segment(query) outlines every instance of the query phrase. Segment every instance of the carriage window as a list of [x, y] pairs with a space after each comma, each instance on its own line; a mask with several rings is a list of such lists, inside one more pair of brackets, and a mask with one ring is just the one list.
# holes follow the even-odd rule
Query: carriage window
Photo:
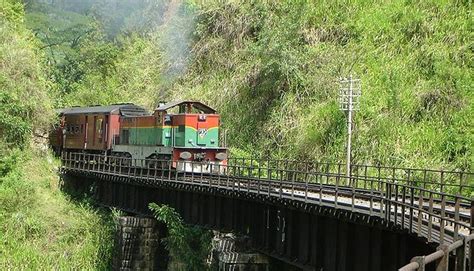
[[179, 113], [181, 114], [186, 113], [186, 104], [183, 104], [179, 105]]
[[102, 134], [102, 124], [103, 120], [101, 119], [97, 119], [96, 122], [96, 126], [97, 132], [98, 134]]
[[164, 123], [166, 124], [170, 124], [171, 122], [171, 116], [169, 115], [165, 115], [164, 119]]

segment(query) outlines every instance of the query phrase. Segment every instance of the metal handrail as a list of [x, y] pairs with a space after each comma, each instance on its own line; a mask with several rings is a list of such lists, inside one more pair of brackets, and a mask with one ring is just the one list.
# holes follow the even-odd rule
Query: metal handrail
[[[397, 183], [404, 182], [408, 184], [407, 187], [414, 187], [418, 189], [422, 192], [435, 192], [437, 196], [441, 197], [442, 195], [451, 196], [455, 196], [460, 197], [464, 201], [470, 203], [470, 198], [459, 193], [454, 194], [444, 193], [441, 188], [441, 191], [436, 191], [425, 186], [421, 187], [413, 184], [419, 183], [421, 182], [412, 180], [408, 181], [403, 179], [389, 178], [378, 177], [360, 176], [354, 176], [348, 177], [342, 172], [332, 172], [328, 171], [324, 172], [320, 171], [310, 171], [312, 172], [322, 174], [329, 177], [338, 177], [343, 179], [348, 180], [352, 179], [358, 181], [364, 181], [365, 184], [371, 181], [380, 182], [385, 180], [389, 183]], [[263, 168], [277, 174], [277, 180], [279, 173], [294, 173], [298, 174], [299, 173], [306, 174], [307, 172], [299, 170], [291, 169], [285, 169], [274, 167], [269, 167], [264, 165]], [[465, 190], [466, 194], [471, 193], [471, 190], [474, 191], [474, 187], [463, 185], [457, 187], [471, 188], [469, 190]], [[235, 166], [244, 167], [249, 167], [245, 165], [239, 164], [235, 164]], [[474, 176], [473, 173], [464, 172], [465, 175]], [[432, 182], [434, 184], [439, 184], [445, 186], [449, 186], [448, 184], [443, 184]], [[450, 186], [456, 186], [454, 184]], [[339, 165], [342, 166], [342, 164]]]
[[468, 243], [471, 251], [470, 262], [470, 270], [474, 269], [473, 262], [472, 253], [473, 247], [474, 233], [464, 237], [462, 237], [456, 241], [448, 245], [443, 245], [439, 246], [437, 250], [429, 255], [421, 256], [414, 257], [411, 262], [400, 268], [399, 271], [406, 271], [425, 270], [425, 266], [436, 261], [436, 270], [448, 270], [449, 264], [449, 259], [451, 255], [451, 252], [455, 251], [456, 258], [454, 262], [456, 270], [467, 270], [467, 264], [465, 260], [465, 256], [467, 251]]
[[[239, 168], [243, 171], [249, 170], [248, 172], [256, 170], [262, 170], [267, 171], [272, 173], [268, 179], [278, 181], [282, 181], [283, 176], [285, 173], [288, 177], [290, 175], [297, 176], [300, 174], [307, 175], [309, 174], [318, 176], [318, 175], [326, 177], [329, 180], [329, 178], [346, 180], [347, 182], [354, 181], [355, 185], [344, 185], [344, 182], [339, 182], [338, 186], [352, 187], [359, 188], [357, 182], [361, 181], [365, 183], [378, 183], [380, 188], [380, 184], [394, 184], [402, 186], [408, 188], [418, 190], [415, 192], [432, 193], [438, 197], [447, 196], [453, 197], [466, 201], [470, 201], [470, 198], [457, 194], [456, 195], [438, 191], [436, 191], [426, 188], [413, 185], [413, 181], [408, 185], [404, 185], [399, 183], [397, 179], [381, 178], [377, 178], [362, 176], [354, 176], [348, 177], [343, 174], [338, 173], [324, 172], [311, 172], [303, 171], [299, 170], [263, 167], [256, 168], [243, 165], [228, 165], [228, 167], [234, 166]], [[120, 157], [112, 157], [112, 159], [127, 159]], [[271, 177], [276, 173], [275, 178]], [[251, 173], [246, 176], [250, 177]], [[329, 184], [329, 181], [325, 183]], [[85, 154], [79, 154], [82, 155], [87, 155]], [[311, 180], [309, 183], [311, 184]]]
[[[351, 168], [359, 167], [362, 168], [368, 167], [366, 168], [388, 169], [393, 170], [391, 169], [402, 170], [418, 171], [439, 172], [450, 173], [454, 174], [458, 174], [462, 173], [463, 174], [468, 173], [464, 171], [448, 170], [432, 169], [421, 168], [403, 167], [397, 167], [380, 165], [360, 164], [351, 164]], [[316, 161], [302, 160], [290, 159], [272, 159], [269, 161], [276, 162], [300, 163], [309, 164], [334, 165], [338, 165], [345, 166], [345, 163], [328, 162]], [[270, 159], [266, 158], [251, 158], [233, 157], [229, 157], [228, 160], [243, 160], [241, 159], [267, 162]]]
[[[442, 170], [430, 169], [410, 168], [379, 166], [353, 164], [350, 168], [355, 169], [362, 168], [366, 170], [365, 175], [367, 178], [367, 174], [371, 172], [366, 169], [376, 169], [377, 173], [382, 174], [382, 169], [386, 170], [390, 170], [389, 174], [374, 176], [370, 176], [376, 178], [381, 178], [390, 179], [396, 181], [414, 182], [424, 184], [439, 185], [449, 187], [458, 187], [470, 189], [472, 192], [474, 189], [474, 184], [463, 183], [463, 179], [466, 178], [474, 180], [474, 173], [462, 171]], [[275, 160], [261, 159], [233, 158], [229, 158], [229, 163], [233, 161], [242, 163], [237, 165], [249, 164], [249, 161], [255, 161], [262, 165], [276, 164], [282, 163], [291, 165], [293, 162], [293, 165], [316, 165], [316, 168], [322, 168], [321, 165], [326, 168], [341, 169], [336, 174], [345, 175], [344, 169], [344, 164], [340, 163], [317, 162], [289, 160], [279, 159]], [[423, 180], [418, 179], [407, 180], [403, 178], [399, 178], [395, 177], [397, 170], [406, 171], [409, 178], [420, 174], [424, 176]], [[436, 173], [440, 175], [439, 182], [426, 181], [426, 177], [428, 173]], [[460, 183], [455, 183], [445, 182], [449, 176], [456, 179]], [[352, 176], [361, 176], [356, 172], [352, 172]]]
[[[413, 176], [414, 173], [423, 173], [424, 179], [430, 173], [437, 173], [441, 174], [445, 176], [451, 174], [458, 175], [456, 178], [460, 180], [459, 184], [452, 184], [448, 182], [444, 183], [439, 182], [428, 182], [425, 180], [409, 180], [412, 181], [423, 182], [446, 185], [452, 185], [463, 186], [473, 188], [474, 186], [467, 183], [463, 185], [462, 180], [466, 175], [474, 179], [474, 174], [472, 173], [461, 171], [438, 170], [432, 169], [406, 168], [396, 167], [380, 166], [364, 165], [354, 164], [351, 169], [357, 169], [352, 171], [352, 175], [359, 175], [359, 169], [364, 169], [364, 174], [370, 173], [369, 169], [376, 169], [377, 174], [379, 170], [382, 175], [383, 170], [390, 170], [390, 174], [385, 174], [390, 176], [390, 178], [394, 178], [394, 172], [397, 176], [397, 170], [406, 172]], [[270, 163], [271, 164], [275, 164], [283, 163], [289, 165], [316, 165], [316, 168], [322, 168], [321, 166], [332, 168], [338, 168], [344, 164], [338, 163], [331, 163], [313, 162], [307, 161], [285, 160], [252, 159], [242, 158], [229, 158], [229, 164], [233, 161], [237, 162], [241, 161], [243, 165], [247, 161], [255, 161], [259, 164], [262, 165]], [[342, 173], [346, 173], [343, 171], [344, 167], [341, 167]]]

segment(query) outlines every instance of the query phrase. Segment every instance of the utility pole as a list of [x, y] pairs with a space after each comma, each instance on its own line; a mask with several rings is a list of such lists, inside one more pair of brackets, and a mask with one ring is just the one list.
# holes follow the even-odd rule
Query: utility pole
[[347, 177], [351, 177], [351, 145], [352, 129], [353, 121], [352, 123], [353, 115], [353, 111], [359, 110], [359, 100], [361, 93], [361, 88], [360, 79], [354, 79], [351, 74], [349, 78], [340, 78], [340, 91], [339, 95], [340, 109], [343, 111], [347, 111], [347, 129], [348, 131], [347, 140], [346, 173]]

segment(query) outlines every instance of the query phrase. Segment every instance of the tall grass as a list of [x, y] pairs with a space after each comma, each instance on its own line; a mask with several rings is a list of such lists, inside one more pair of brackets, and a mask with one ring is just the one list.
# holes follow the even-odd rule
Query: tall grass
[[40, 151], [38, 146], [32, 148], [32, 133], [40, 134], [49, 127], [54, 115], [49, 90], [51, 86], [38, 43], [32, 32], [25, 28], [23, 2], [16, 0], [8, 0], [0, 2], [0, 223], [0, 270], [40, 270], [107, 269], [109, 265], [112, 240], [111, 235], [112, 225], [108, 213], [93, 208], [85, 202], [75, 202], [59, 190], [59, 178], [56, 171], [58, 164], [47, 151]]
[[56, 170], [58, 163], [51, 156], [36, 152], [21, 152], [17, 151], [8, 156], [4, 156], [0, 162], [0, 168], [10, 168], [0, 180], [0, 268], [8, 270], [60, 270], [95, 269], [100, 270], [109, 269], [113, 242], [112, 232], [114, 227], [111, 216], [108, 212], [94, 208], [86, 202], [74, 201], [61, 191], [59, 187], [59, 180]]
[[376, 163], [414, 167], [474, 170], [474, 132], [471, 128], [474, 113], [472, 85], [472, 25], [470, 6], [460, 1], [387, 1], [377, 4], [367, 1], [352, 1], [348, 3], [329, 1], [302, 1], [237, 1], [225, 3], [200, 2], [193, 50], [194, 54], [188, 74], [170, 88], [168, 95], [175, 99], [188, 98], [203, 100], [216, 107], [222, 115], [224, 128], [228, 129], [230, 145], [252, 152], [257, 152], [278, 157], [340, 161], [344, 159], [346, 125], [344, 113], [337, 106], [338, 78], [352, 74], [362, 79], [362, 96], [360, 110], [355, 116], [354, 150], [354, 163]]

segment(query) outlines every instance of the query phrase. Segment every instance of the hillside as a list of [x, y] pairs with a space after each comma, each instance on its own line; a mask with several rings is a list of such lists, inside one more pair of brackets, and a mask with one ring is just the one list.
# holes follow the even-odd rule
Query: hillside
[[354, 158], [355, 163], [378, 163], [411, 167], [428, 167], [472, 170], [474, 163], [474, 134], [472, 118], [474, 114], [472, 27], [471, 12], [468, 4], [448, 1], [391, 1], [380, 6], [364, 1], [356, 1], [351, 5], [317, 1], [278, 1], [267, 4], [246, 2], [212, 5], [205, 4], [199, 8], [194, 35], [191, 45], [192, 58], [185, 76], [170, 87], [172, 98], [186, 97], [202, 99], [217, 107], [222, 114], [232, 145], [246, 150], [284, 157], [339, 161], [343, 160], [346, 130], [345, 118], [338, 108], [338, 78], [352, 74], [362, 79], [362, 94], [360, 110], [355, 116]]
[[352, 74], [362, 80], [362, 95], [360, 109], [355, 116], [353, 147], [354, 162], [474, 171], [474, 104], [473, 79], [474, 35], [470, 1], [412, 1], [398, 0], [376, 3], [359, 0], [350, 3], [306, 0], [289, 1], [105, 0], [5, 0], [0, 4], [0, 266], [9, 269], [82, 269], [107, 268], [111, 255], [111, 213], [93, 208], [86, 199], [74, 200], [59, 190], [60, 185], [56, 170], [58, 162], [38, 142], [56, 120], [53, 109], [66, 106], [133, 102], [152, 109], [161, 101], [188, 98], [206, 102], [222, 114], [222, 126], [228, 133], [228, 142], [234, 156], [262, 155], [266, 157], [329, 161], [345, 161], [346, 119], [338, 104], [339, 78]]
[[[15, 1], [3, 1], [0, 5], [0, 172], [0, 268], [4, 270], [73, 269], [107, 268], [111, 255], [111, 215], [95, 209], [85, 200], [74, 201], [60, 190], [60, 180], [57, 174], [58, 163], [43, 144], [34, 143], [44, 141], [40, 136], [49, 126], [54, 119], [51, 96], [48, 90], [52, 83], [48, 79], [47, 68], [44, 64], [39, 42], [34, 37], [33, 33], [25, 28], [23, 5]], [[31, 140], [34, 133], [36, 138], [41, 140]]]
[[[73, 83], [75, 87], [60, 97], [64, 104], [97, 104], [130, 101], [144, 105], [151, 109], [161, 100], [189, 98], [205, 101], [218, 109], [223, 117], [223, 127], [228, 130], [230, 144], [240, 155], [253, 153], [267, 156], [330, 161], [344, 161], [346, 118], [338, 108], [338, 79], [352, 74], [362, 79], [362, 93], [360, 111], [356, 113], [353, 152], [355, 163], [376, 163], [405, 166], [473, 170], [473, 117], [472, 64], [472, 23], [468, 4], [434, 1], [391, 1], [381, 6], [358, 0], [350, 5], [329, 2], [299, 1], [258, 2], [234, 1], [229, 3], [164, 1], [153, 1], [131, 12], [130, 18], [139, 13], [155, 27], [131, 33], [125, 25], [112, 40], [103, 38], [86, 40], [77, 51], [82, 55], [81, 78]], [[97, 28], [101, 36], [110, 36], [110, 30]], [[148, 11], [154, 7], [159, 11], [150, 15]]]

